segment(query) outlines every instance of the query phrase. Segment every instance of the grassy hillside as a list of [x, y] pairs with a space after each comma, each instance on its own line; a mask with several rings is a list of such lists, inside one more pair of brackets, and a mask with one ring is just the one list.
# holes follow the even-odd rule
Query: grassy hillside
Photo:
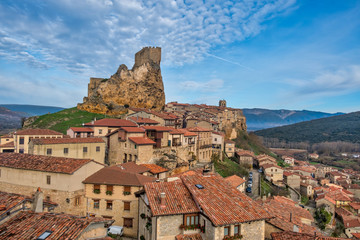
[[91, 113], [84, 111], [79, 110], [75, 107], [73, 108], [67, 109], [54, 113], [50, 114], [46, 114], [38, 117], [35, 121], [28, 126], [28, 128], [46, 128], [54, 130], [65, 134], [67, 129], [70, 127], [80, 127], [84, 123], [90, 122], [95, 118], [98, 120], [104, 118], [109, 118], [109, 116], [101, 114]]
[[290, 142], [309, 142], [310, 144], [324, 142], [331, 142], [340, 141], [356, 143], [360, 143], [360, 112], [351, 113], [337, 116], [325, 118], [304, 122], [293, 124], [291, 125], [273, 128], [256, 131], [256, 135], [262, 136], [268, 138], [275, 138], [281, 141]]

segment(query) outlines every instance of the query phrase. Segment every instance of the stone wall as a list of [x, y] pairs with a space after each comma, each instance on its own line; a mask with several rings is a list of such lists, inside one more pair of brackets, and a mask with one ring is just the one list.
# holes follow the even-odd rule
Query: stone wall
[[243, 235], [243, 236], [242, 240], [251, 240], [256, 239], [260, 240], [265, 239], [265, 220], [260, 220], [262, 221], [255, 221], [241, 224], [241, 235]]
[[183, 225], [183, 215], [173, 215], [169, 216], [161, 216], [157, 218], [157, 230], [156, 228], [157, 234], [157, 240], [171, 240], [175, 239], [175, 236], [182, 233], [181, 229], [179, 228], [182, 223]]
[[157, 47], [144, 47], [144, 48], [135, 54], [135, 63], [133, 67], [133, 69], [142, 65], [146, 63], [154, 63], [158, 65], [160, 65], [161, 57], [161, 48]]

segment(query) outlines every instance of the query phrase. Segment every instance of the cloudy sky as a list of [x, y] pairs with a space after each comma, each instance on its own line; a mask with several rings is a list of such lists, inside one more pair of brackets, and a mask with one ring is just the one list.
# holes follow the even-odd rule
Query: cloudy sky
[[124, 63], [131, 68], [134, 62], [134, 54], [145, 46], [160, 46], [162, 50], [162, 70], [167, 102], [172, 101], [195, 103], [217, 104], [219, 99], [226, 99], [229, 106], [242, 108], [303, 109], [331, 112], [360, 111], [360, 2], [356, 0], [326, 0], [321, 1], [307, 0], [220, 1], [122, 0], [34, 0], [30, 1], [16, 0], [1, 0], [0, 8], [0, 103], [30, 104], [69, 107], [75, 106], [87, 93], [87, 85], [90, 77], [108, 77], [115, 72], [120, 64]]

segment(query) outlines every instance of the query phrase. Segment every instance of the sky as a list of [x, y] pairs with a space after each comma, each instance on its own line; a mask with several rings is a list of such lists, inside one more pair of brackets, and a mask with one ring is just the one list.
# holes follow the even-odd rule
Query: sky
[[167, 102], [202, 103], [216, 105], [220, 99], [226, 99], [229, 107], [307, 110], [330, 112], [347, 112], [360, 111], [360, 0], [300, 0], [242, 1], [114, 0], [34, 0], [30, 1], [16, 0], [1, 0], [0, 8], [0, 104], [27, 104], [66, 107], [76, 106], [87, 94], [87, 86], [90, 77], [108, 77], [115, 73], [120, 64], [126, 64], [130, 69], [134, 63], [134, 54], [146, 46], [157, 46], [162, 48], [161, 68]]

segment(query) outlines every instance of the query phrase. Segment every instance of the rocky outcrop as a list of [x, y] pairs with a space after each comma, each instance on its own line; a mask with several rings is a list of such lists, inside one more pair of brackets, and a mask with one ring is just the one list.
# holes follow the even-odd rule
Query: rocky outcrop
[[162, 110], [165, 105], [165, 95], [160, 66], [161, 56], [161, 48], [145, 47], [135, 55], [135, 63], [132, 69], [130, 71], [125, 64], [120, 65], [116, 73], [108, 79], [96, 78], [90, 78], [90, 82], [88, 86], [88, 96], [84, 98], [84, 102], [78, 105], [78, 109], [90, 112], [106, 114], [117, 115], [125, 113], [128, 107], [146, 108], [149, 109]]

